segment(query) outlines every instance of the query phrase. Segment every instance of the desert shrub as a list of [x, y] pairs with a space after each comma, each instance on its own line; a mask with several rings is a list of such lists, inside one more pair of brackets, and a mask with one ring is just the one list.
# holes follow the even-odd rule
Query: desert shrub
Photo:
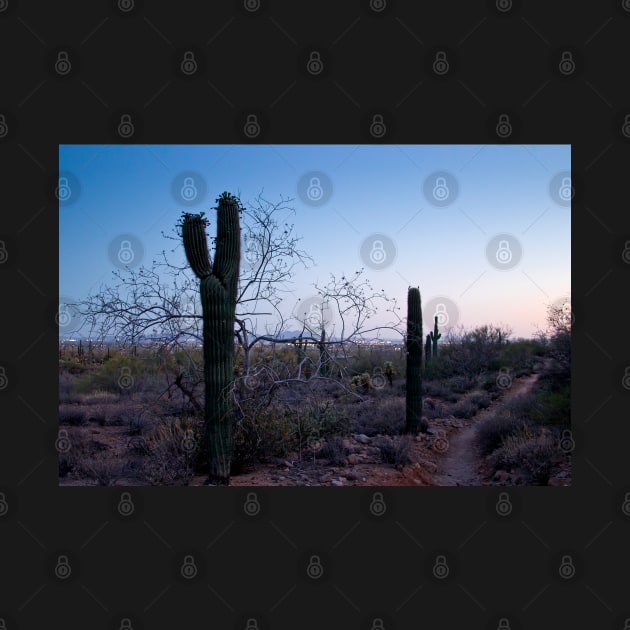
[[193, 468], [200, 442], [201, 434], [201, 427], [192, 419], [178, 419], [176, 420], [162, 420], [153, 429], [146, 439], [146, 447], [150, 453], [143, 458], [140, 472], [143, 480], [152, 485], [188, 485], [193, 475]]
[[405, 399], [401, 397], [396, 397], [383, 400], [375, 400], [358, 404], [354, 406], [357, 419], [355, 425], [356, 431], [369, 436], [373, 436], [379, 434], [394, 435], [399, 434], [403, 431], [405, 424], [405, 416], [406, 412], [405, 403]]
[[365, 372], [364, 373], [356, 375], [352, 377], [350, 385], [352, 389], [357, 390], [368, 391], [372, 386], [370, 373]]
[[77, 378], [69, 373], [65, 370], [59, 370], [59, 403], [76, 403], [81, 401], [75, 391], [75, 387], [77, 382]]
[[115, 403], [119, 400], [119, 396], [116, 394], [111, 392], [100, 390], [96, 390], [88, 394], [81, 395], [81, 403], [84, 405], [98, 405]]
[[59, 405], [59, 424], [62, 424], [74, 426], [80, 426], [84, 425], [88, 422], [85, 409], [78, 405], [64, 404]]
[[454, 376], [444, 382], [444, 386], [456, 394], [462, 394], [467, 392], [474, 388], [477, 383], [477, 379], [472, 376]]
[[58, 461], [59, 477], [64, 477], [72, 473], [81, 474], [81, 466], [95, 456], [98, 450], [94, 441], [91, 436], [90, 430], [84, 427], [78, 427], [76, 428], [68, 429], [68, 437], [70, 444], [70, 449], [59, 452], [58, 457]]
[[471, 402], [477, 409], [485, 409], [489, 407], [491, 403], [492, 399], [488, 393], [484, 391], [477, 391], [470, 394], [469, 398]]
[[113, 486], [122, 475], [124, 467], [124, 462], [116, 459], [108, 458], [90, 459], [80, 465], [81, 471], [86, 477], [93, 479], [101, 486]]
[[373, 440], [373, 445], [380, 449], [382, 460], [386, 463], [392, 464], [399, 467], [411, 464], [414, 460], [413, 455], [413, 438], [409, 435], [400, 435], [392, 437], [378, 436]]
[[446, 385], [443, 381], [437, 380], [423, 380], [423, 393], [431, 397], [440, 398], [448, 402], [455, 402], [459, 399], [459, 395]]
[[497, 382], [497, 373], [484, 373], [479, 380], [479, 385], [481, 389], [487, 392], [492, 393], [498, 393], [500, 390], [499, 386]]
[[347, 449], [343, 446], [343, 439], [339, 436], [329, 436], [323, 444], [319, 455], [328, 460], [330, 465], [339, 466], [346, 464]]
[[90, 393], [96, 390], [110, 392], [116, 394], [127, 395], [140, 390], [143, 378], [146, 378], [146, 363], [140, 356], [114, 356], [104, 364], [86, 371], [80, 378], [76, 387], [76, 391], [82, 393]]
[[482, 455], [487, 455], [499, 448], [506, 437], [517, 433], [525, 427], [527, 422], [519, 418], [510, 415], [509, 411], [502, 411], [486, 419], [477, 426], [475, 437], [475, 442]]
[[529, 485], [547, 485], [550, 473], [559, 454], [557, 443], [549, 432], [541, 429], [525, 426], [516, 432], [504, 437], [500, 447], [492, 453], [490, 460], [496, 470], [500, 468], [505, 469], [518, 469], [525, 474], [525, 482]]
[[458, 418], [471, 418], [476, 414], [477, 410], [477, 406], [473, 402], [469, 396], [463, 398], [457, 403], [453, 406], [451, 411], [452, 415]]

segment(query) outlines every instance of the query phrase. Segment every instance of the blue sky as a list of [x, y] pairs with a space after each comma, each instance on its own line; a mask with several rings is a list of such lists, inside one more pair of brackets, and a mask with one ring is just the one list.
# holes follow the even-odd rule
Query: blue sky
[[[313, 282], [326, 282], [330, 274], [350, 276], [361, 267], [375, 289], [383, 289], [405, 308], [408, 285], [420, 287], [425, 321], [442, 312], [440, 323], [470, 327], [492, 323], [509, 325], [515, 337], [531, 337], [545, 322], [546, 305], [570, 296], [571, 224], [570, 145], [60, 145], [60, 169], [60, 297], [81, 300], [104, 284], [111, 284], [122, 253], [121, 260], [150, 266], [155, 255], [178, 246], [161, 233], [171, 233], [183, 211], [204, 211], [211, 219], [216, 197], [225, 190], [238, 194], [245, 207], [264, 190], [264, 197], [274, 203], [282, 197], [293, 198], [295, 232], [303, 238], [299, 246], [314, 258], [314, 267], [297, 271], [285, 301], [287, 315], [293, 313], [298, 299], [306, 300], [315, 294]], [[184, 259], [181, 245], [168, 259], [179, 265]], [[208, 233], [214, 235], [214, 221]]]

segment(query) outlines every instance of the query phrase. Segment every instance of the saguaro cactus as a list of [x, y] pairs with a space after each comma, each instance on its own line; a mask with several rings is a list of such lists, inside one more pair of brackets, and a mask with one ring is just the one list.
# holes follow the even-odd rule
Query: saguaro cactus
[[427, 334], [426, 338], [425, 347], [425, 366], [427, 366], [431, 363], [432, 357], [432, 346], [431, 335]]
[[408, 294], [407, 337], [406, 341], [407, 351], [406, 380], [406, 433], [418, 434], [419, 431], [425, 431], [427, 427], [422, 418], [422, 351], [423, 345], [421, 299], [419, 289], [414, 287], [409, 287]]
[[320, 361], [320, 365], [319, 372], [321, 376], [329, 376], [331, 372], [331, 360], [330, 356], [326, 347], [326, 335], [325, 330], [322, 326], [322, 330], [319, 345], [318, 343]]
[[202, 214], [184, 214], [182, 225], [183, 243], [187, 259], [195, 275], [199, 278], [203, 323], [203, 345], [205, 388], [205, 433], [208, 449], [210, 483], [228, 485], [229, 481], [232, 449], [231, 437], [232, 409], [230, 387], [233, 380], [234, 328], [239, 269], [240, 247], [239, 202], [231, 194], [224, 192], [217, 200], [217, 231], [214, 261], [210, 261], [205, 230], [207, 223]]
[[438, 331], [438, 316], [435, 316], [434, 330], [429, 333], [432, 341], [433, 350], [432, 353], [432, 360], [437, 362], [438, 354], [438, 340], [442, 335]]

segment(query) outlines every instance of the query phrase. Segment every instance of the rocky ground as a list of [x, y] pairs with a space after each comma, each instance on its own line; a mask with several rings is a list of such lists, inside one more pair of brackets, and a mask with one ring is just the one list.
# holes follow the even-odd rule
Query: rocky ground
[[[474, 443], [475, 427], [485, 418], [495, 412], [498, 405], [505, 405], [511, 397], [528, 391], [536, 381], [537, 373], [514, 380], [509, 390], [487, 408], [468, 420], [452, 417], [431, 419], [429, 432], [410, 439], [409, 454], [412, 464], [383, 463], [381, 447], [397, 439], [390, 436], [369, 436], [357, 433], [342, 441], [345, 456], [343, 463], [332, 465], [318, 457], [299, 460], [296, 455], [267, 465], [257, 465], [255, 469], [232, 477], [231, 486], [503, 486], [524, 485], [524, 478], [518, 470], [493, 472], [485, 461], [478, 456]], [[548, 482], [550, 486], [571, 486], [570, 468], [567, 462], [554, 471]], [[202, 477], [196, 477], [190, 485], [204, 485], [207, 481]]]

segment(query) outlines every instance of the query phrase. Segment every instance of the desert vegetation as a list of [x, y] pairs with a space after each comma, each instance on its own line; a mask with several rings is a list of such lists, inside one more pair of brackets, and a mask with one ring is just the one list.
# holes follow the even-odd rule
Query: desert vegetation
[[[81, 305], [91, 338], [59, 343], [59, 475], [61, 484], [124, 485], [220, 485], [240, 483], [287, 485], [406, 484], [435, 485], [450, 436], [467, 423], [475, 423], [470, 446], [480, 464], [475, 473], [480, 484], [566, 485], [570, 476], [570, 314], [551, 305], [546, 328], [534, 339], [511, 339], [510, 327], [500, 324], [440, 331], [437, 316], [430, 334], [423, 336], [421, 290], [410, 286], [404, 317], [393, 300], [372, 289], [359, 270], [350, 278], [332, 275], [328, 283], [316, 287], [321, 313], [298, 319], [301, 329], [287, 336], [287, 322], [280, 317], [281, 288], [290, 276], [291, 265], [308, 259], [297, 247], [291, 224], [275, 221], [279, 206], [263, 205], [248, 215], [237, 198], [225, 193], [217, 201], [217, 232], [210, 246], [206, 236], [209, 221], [202, 215], [184, 214], [178, 228], [193, 278], [183, 269], [164, 263], [174, 280], [170, 285], [156, 269], [131, 272]], [[265, 308], [279, 316], [277, 328], [257, 333], [254, 316]], [[255, 246], [247, 269], [241, 268], [241, 229]], [[390, 324], [373, 329], [369, 323], [379, 304], [393, 316]], [[327, 333], [329, 307], [339, 324], [334, 338]], [[513, 396], [515, 386], [531, 376], [527, 390]], [[366, 342], [386, 333], [400, 342]], [[194, 295], [199, 296], [201, 310], [194, 308]], [[114, 332], [118, 341], [103, 341]]]
[[[231, 476], [234, 483], [241, 474], [269, 470], [268, 483], [292, 481], [305, 485], [327, 484], [331, 466], [343, 480], [360, 463], [365, 470], [401, 469], [419, 463], [431, 471], [439, 467], [439, 453], [431, 446], [441, 433], [457, 426], [457, 421], [479, 418], [471, 447], [480, 457], [488, 484], [503, 482], [544, 486], [554, 474], [570, 471], [570, 455], [562, 440], [570, 426], [570, 380], [565, 357], [557, 358], [558, 340], [552, 335], [544, 339], [508, 341], [488, 352], [475, 371], [457, 358], [470, 351], [466, 344], [480, 345], [475, 336], [463, 335], [444, 344], [440, 351], [440, 367], [424, 365], [422, 416], [425, 430], [417, 436], [407, 431], [406, 355], [403, 344], [397, 347], [359, 345], [351, 359], [345, 360], [343, 376], [319, 377], [316, 371], [319, 350], [314, 346], [306, 350], [302, 361], [311, 361], [314, 369], [297, 381], [279, 383], [275, 375], [295, 374], [298, 369], [298, 350], [284, 344], [261, 346], [251, 353], [252, 370], [249, 376], [241, 376], [243, 353], [234, 347], [234, 362]], [[202, 347], [174, 348], [147, 345], [98, 347], [80, 356], [77, 344], [61, 344], [59, 362], [59, 425], [68, 440], [59, 454], [59, 472], [61, 484], [126, 485], [185, 485], [208, 474], [203, 405], [204, 395], [203, 352]], [[519, 378], [534, 374], [538, 377], [530, 391], [501, 402]], [[479, 347], [483, 350], [493, 341], [486, 339]]]

